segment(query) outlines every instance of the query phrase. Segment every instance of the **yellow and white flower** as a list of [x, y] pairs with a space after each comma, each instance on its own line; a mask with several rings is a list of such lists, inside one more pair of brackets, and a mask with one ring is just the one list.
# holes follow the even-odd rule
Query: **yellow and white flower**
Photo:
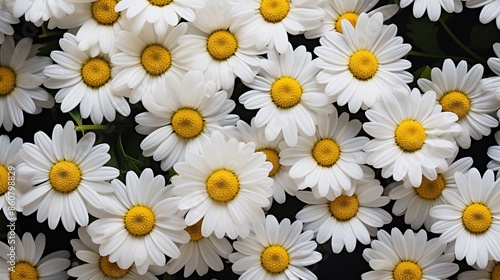
[[20, 22], [20, 20], [16, 17], [9, 11], [5, 5], [4, 0], [0, 0], [0, 44], [2, 44], [3, 43], [5, 39], [5, 35], [12, 35], [14, 34], [14, 30], [12, 26], [10, 25], [15, 24], [16, 24]]
[[458, 280], [495, 280], [499, 278], [500, 276], [500, 263], [497, 261], [490, 260], [485, 268], [481, 269], [474, 265], [475, 270], [471, 270], [460, 273], [457, 277]]
[[4, 0], [7, 8], [9, 9], [16, 18], [21, 18], [24, 14], [25, 20], [33, 23], [39, 28], [42, 24], [42, 23], [52, 18], [60, 19], [65, 16], [73, 14], [77, 8], [81, 3], [91, 2], [94, 0]]
[[[488, 91], [492, 91], [497, 99], [500, 100], [500, 63], [500, 43], [495, 43], [493, 46], [494, 54], [495, 52], [496, 57], [492, 57], [488, 58], [487, 63], [489, 67], [496, 75], [496, 76], [482, 79], [483, 88]], [[497, 117], [500, 118], [500, 107], [497, 111]]]

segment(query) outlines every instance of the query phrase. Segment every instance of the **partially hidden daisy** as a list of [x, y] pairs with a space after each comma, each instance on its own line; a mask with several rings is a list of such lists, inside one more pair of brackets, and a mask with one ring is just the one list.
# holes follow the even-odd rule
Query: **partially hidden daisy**
[[500, 278], [500, 263], [497, 261], [489, 260], [487, 266], [482, 269], [481, 269], [475, 265], [473, 266], [476, 270], [471, 270], [460, 273], [457, 277], [458, 280], [495, 280]]
[[457, 12], [461, 11], [462, 5], [460, 1], [452, 0], [400, 0], [400, 8], [405, 8], [413, 3], [413, 14], [415, 18], [421, 18], [426, 11], [427, 11], [428, 16], [431, 21], [436, 21], [440, 18], [442, 9], [448, 13]]
[[333, 97], [340, 106], [347, 104], [350, 112], [355, 114], [360, 108], [364, 110], [374, 105], [384, 95], [391, 94], [387, 89], [399, 90], [408, 89], [407, 83], [412, 82], [413, 76], [405, 70], [411, 67], [411, 63], [407, 60], [401, 58], [407, 54], [412, 47], [408, 44], [404, 44], [402, 37], [396, 36], [397, 28], [394, 24], [388, 26], [383, 25], [383, 16], [380, 12], [370, 16], [365, 13], [360, 13], [354, 28], [348, 20], [342, 20], [341, 24], [343, 33], [335, 32], [328, 32], [320, 40], [321, 46], [316, 47], [314, 51], [318, 58], [315, 63], [321, 70], [317, 75], [317, 80], [321, 83], [326, 85], [326, 93]]
[[500, 172], [498, 172], [500, 169], [500, 131], [497, 131], [494, 136], [497, 145], [490, 146], [487, 151], [487, 155], [492, 159], [488, 162], [487, 167], [489, 169], [493, 171], [497, 172], [497, 178], [500, 177]]
[[77, 8], [76, 6], [82, 3], [94, 1], [92, 0], [5, 0], [5, 3], [8, 8], [16, 18], [21, 18], [24, 14], [25, 20], [34, 23], [38, 28], [46, 21], [52, 18], [56, 18], [59, 19], [65, 16], [73, 14]]
[[[487, 63], [489, 67], [496, 75], [492, 77], [482, 79], [482, 83], [484, 87], [484, 89], [488, 91], [492, 91], [497, 99], [500, 100], [500, 43], [493, 43], [493, 49], [496, 57], [492, 57], [488, 58]], [[500, 118], [500, 107], [497, 111], [497, 117]]]
[[20, 22], [20, 20], [16, 17], [7, 9], [5, 5], [4, 0], [0, 0], [0, 44], [2, 44], [3, 43], [5, 39], [5, 35], [12, 35], [14, 34], [14, 30], [12, 26], [10, 25], [15, 24], [16, 24]]
[[236, 251], [229, 256], [229, 260], [233, 263], [232, 268], [233, 272], [242, 275], [238, 278], [242, 280], [259, 279], [304, 279], [314, 280], [318, 277], [305, 267], [319, 262], [322, 258], [321, 253], [315, 251], [317, 244], [311, 240], [313, 237], [313, 232], [309, 230], [302, 232], [303, 226], [302, 222], [298, 221], [291, 223], [289, 219], [284, 219], [279, 223], [275, 216], [269, 215], [264, 219], [255, 223], [254, 229], [251, 235], [245, 238], [240, 238], [232, 244]]
[[500, 0], [465, 0], [466, 2], [465, 4], [467, 8], [478, 8], [482, 7], [481, 12], [479, 18], [480, 22], [484, 24], [490, 23], [491, 21], [495, 20], [497, 29], [500, 29]]
[[24, 215], [29, 215], [38, 210], [37, 215], [37, 221], [42, 222], [48, 219], [49, 228], [55, 229], [60, 220], [67, 231], [73, 231], [76, 223], [81, 226], [86, 226], [89, 221], [88, 208], [97, 209], [102, 207], [101, 201], [104, 194], [113, 192], [114, 188], [106, 181], [117, 177], [120, 173], [115, 167], [103, 166], [109, 161], [110, 157], [108, 153], [109, 145], [104, 143], [94, 146], [96, 138], [95, 134], [91, 132], [85, 134], [81, 139], [77, 141], [77, 135], [72, 122], [68, 121], [63, 128], [59, 123], [53, 128], [52, 139], [42, 131], [35, 133], [34, 138], [34, 143], [24, 143], [20, 152], [20, 156], [27, 166], [29, 174], [33, 175], [34, 188], [21, 197], [21, 205]]

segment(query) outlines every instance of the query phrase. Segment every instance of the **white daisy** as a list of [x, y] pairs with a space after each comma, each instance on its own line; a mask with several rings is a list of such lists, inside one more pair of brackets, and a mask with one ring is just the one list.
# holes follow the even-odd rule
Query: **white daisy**
[[66, 113], [72, 110], [79, 105], [81, 115], [83, 119], [90, 117], [94, 124], [99, 124], [103, 122], [103, 117], [108, 121], [115, 121], [116, 111], [126, 117], [130, 112], [130, 108], [128, 103], [124, 97], [115, 96], [116, 91], [111, 87], [111, 83], [113, 76], [111, 70], [113, 66], [110, 62], [108, 56], [101, 53], [96, 56], [91, 56], [89, 51], [83, 51], [78, 48], [78, 43], [76, 37], [69, 33], [65, 33], [63, 38], [59, 41], [62, 51], [51, 51], [51, 58], [57, 63], [53, 65], [47, 66], [43, 72], [48, 78], [43, 84], [48, 88], [55, 89], [59, 89], [55, 97], [55, 101], [61, 104], [61, 111]]
[[378, 240], [372, 241], [371, 246], [363, 251], [363, 256], [373, 270], [365, 273], [361, 274], [363, 280], [378, 280], [382, 279], [393, 280], [422, 279], [444, 279], [454, 274], [459, 270], [459, 266], [453, 262], [453, 253], [446, 253], [447, 244], [436, 238], [427, 241], [427, 234], [423, 229], [416, 233], [409, 229], [405, 231], [404, 235], [398, 228], [392, 228], [390, 236], [385, 230], [380, 230], [377, 234]]
[[190, 71], [180, 80], [174, 79], [170, 82], [163, 83], [163, 91], [159, 91], [155, 94], [144, 99], [143, 104], [148, 111], [137, 115], [135, 119], [138, 124], [136, 131], [141, 134], [148, 135], [140, 144], [144, 156], [153, 156], [153, 160], [160, 161], [162, 170], [168, 170], [177, 162], [184, 160], [185, 155], [188, 151], [196, 153], [200, 152], [202, 143], [206, 141], [213, 131], [220, 130], [226, 125], [234, 125], [238, 119], [237, 115], [229, 114], [235, 107], [235, 102], [229, 99], [225, 91], [217, 91], [213, 81], [206, 80], [201, 71]]
[[113, 187], [105, 180], [111, 180], [119, 175], [119, 171], [115, 168], [103, 165], [110, 159], [108, 144], [101, 144], [94, 146], [96, 135], [92, 133], [86, 133], [77, 143], [77, 135], [72, 122], [68, 121], [63, 128], [59, 123], [54, 128], [51, 139], [42, 130], [34, 134], [34, 143], [24, 143], [20, 152], [20, 156], [29, 168], [29, 172], [33, 175], [33, 183], [35, 187], [24, 195], [21, 200], [21, 205], [24, 215], [29, 215], [38, 210], [37, 215], [37, 221], [42, 222], [48, 219], [49, 228], [55, 229], [60, 220], [67, 231], [74, 231], [76, 221], [81, 227], [87, 225], [89, 221], [88, 212], [88, 207], [101, 208], [101, 199], [103, 194], [113, 192]]
[[496, 21], [496, 25], [499, 30], [500, 28], [500, 0], [462, 0], [466, 2], [466, 8], [476, 8], [483, 7], [480, 14], [479, 19], [481, 23], [486, 24], [494, 20]]
[[456, 67], [451, 59], [445, 59], [442, 70], [438, 68], [433, 68], [431, 72], [431, 80], [423, 78], [418, 80], [419, 87], [424, 91], [432, 91], [436, 92], [436, 103], [441, 105], [443, 111], [452, 112], [458, 116], [457, 122], [462, 128], [462, 132], [455, 135], [455, 139], [460, 147], [467, 149], [471, 146], [471, 139], [478, 140], [491, 133], [491, 128], [498, 126], [498, 120], [489, 115], [500, 108], [500, 101], [495, 98], [493, 92], [486, 90], [481, 84], [481, 80], [483, 73], [483, 67], [480, 63], [475, 65], [467, 72], [467, 63], [461, 60]]
[[500, 275], [500, 263], [496, 261], [493, 261], [489, 260], [487, 266], [483, 269], [481, 269], [476, 266], [473, 267], [477, 270], [474, 270], [466, 271], [459, 274], [457, 278], [459, 280], [494, 280], [499, 279]]
[[90, 2], [94, 0], [5, 0], [5, 4], [15, 17], [18, 18], [24, 16], [26, 20], [34, 23], [37, 27], [41, 26], [43, 22], [53, 18], [59, 19], [67, 15], [70, 15], [74, 13], [76, 8], [75, 6], [79, 3]]
[[252, 110], [259, 109], [255, 117], [255, 127], [265, 127], [265, 136], [268, 141], [274, 141], [282, 131], [286, 143], [290, 146], [296, 146], [299, 133], [311, 136], [315, 133], [318, 114], [328, 114], [333, 112], [333, 106], [324, 91], [324, 87], [316, 82], [315, 77], [318, 71], [313, 62], [311, 53], [307, 52], [305, 46], [299, 46], [295, 51], [289, 42], [287, 51], [281, 54], [274, 50], [268, 51], [268, 59], [261, 60], [260, 70], [253, 83], [245, 83], [251, 90], [239, 96], [239, 102], [243, 104], [246, 109]]
[[225, 235], [232, 239], [240, 236], [245, 237], [249, 234], [252, 221], [265, 218], [263, 208], [270, 204], [268, 198], [272, 195], [272, 179], [267, 176], [272, 169], [272, 164], [266, 161], [266, 156], [262, 153], [255, 153], [255, 145], [251, 143], [242, 143], [233, 138], [226, 141], [220, 132], [216, 131], [211, 134], [211, 138], [203, 143], [199, 154], [191, 152], [186, 153], [184, 162], [179, 162], [174, 165], [174, 169], [179, 175], [171, 178], [174, 194], [181, 197], [178, 208], [188, 211], [185, 217], [187, 225], [192, 226], [203, 218], [201, 230], [203, 236], [207, 237], [214, 233], [220, 239]]
[[50, 94], [40, 87], [46, 78], [42, 72], [44, 68], [52, 63], [51, 58], [35, 56], [40, 45], [32, 45], [32, 40], [28, 38], [21, 39], [15, 46], [13, 36], [7, 36], [4, 41], [0, 46], [0, 126], [3, 126], [7, 131], [11, 131], [13, 126], [20, 127], [24, 124], [24, 120], [23, 111], [30, 114], [37, 114], [41, 112], [42, 108], [51, 108], [54, 104], [53, 98]]
[[444, 242], [448, 242], [455, 241], [455, 255], [458, 261], [466, 258], [468, 265], [476, 264], [480, 268], [485, 268], [489, 259], [500, 260], [500, 242], [498, 238], [500, 231], [500, 218], [499, 214], [500, 208], [500, 180], [495, 181], [493, 172], [490, 169], [485, 172], [482, 178], [477, 168], [473, 168], [465, 174], [459, 173], [455, 173], [456, 189], [448, 189], [444, 190], [442, 195], [448, 203], [445, 205], [438, 205], [433, 207], [430, 211], [430, 215], [437, 220], [431, 227], [432, 232], [441, 234], [439, 238]]
[[11, 25], [16, 24], [20, 22], [20, 20], [16, 17], [9, 11], [5, 5], [4, 0], [0, 0], [0, 44], [4, 43], [5, 35], [12, 35], [14, 34], [14, 30]]
[[[0, 263], [0, 279], [16, 280], [35, 279], [39, 280], [68, 279], [69, 277], [65, 269], [70, 266], [70, 253], [64, 250], [53, 252], [42, 258], [46, 243], [45, 234], [39, 233], [34, 240], [30, 232], [23, 233], [22, 241], [16, 234], [13, 244], [0, 243], [0, 256], [2, 260]], [[11, 248], [15, 243], [14, 261], [8, 254], [12, 255]], [[15, 265], [13, 271], [9, 270], [11, 264]]]
[[316, 47], [314, 51], [318, 58], [315, 64], [321, 69], [316, 78], [321, 83], [326, 84], [326, 93], [333, 97], [340, 106], [347, 104], [351, 113], [357, 112], [360, 108], [365, 109], [374, 105], [384, 95], [390, 94], [387, 89], [391, 88], [395, 90], [408, 89], [407, 83], [412, 82], [413, 76], [405, 70], [411, 67], [411, 63], [407, 60], [401, 58], [407, 54], [412, 47], [408, 44], [403, 44], [403, 39], [396, 35], [397, 29], [396, 25], [392, 24], [388, 26], [383, 25], [383, 16], [380, 12], [370, 17], [364, 13], [360, 13], [355, 29], [348, 21], [341, 21], [343, 34], [336, 32], [328, 32], [320, 40], [321, 46]]
[[[413, 9], [413, 14], [415, 18], [421, 18], [426, 11], [427, 11], [428, 16], [431, 21], [437, 21], [440, 17], [441, 13], [441, 9], [443, 9], [448, 13], [454, 12], [456, 3], [458, 1], [452, 0], [400, 0], [400, 8], [405, 8], [414, 2]], [[461, 2], [459, 5], [461, 6]]]
[[298, 140], [297, 145], [290, 147], [284, 141], [280, 146], [281, 150], [280, 155], [280, 160], [281, 164], [291, 167], [289, 173], [291, 178], [300, 180], [298, 186], [299, 189], [305, 189], [306, 187], [317, 188], [317, 192], [322, 197], [326, 197], [328, 193], [333, 191], [334, 196], [339, 196], [342, 190], [349, 192], [354, 181], [363, 178], [363, 171], [359, 165], [365, 163], [365, 156], [362, 150], [363, 146], [370, 140], [366, 137], [355, 137], [360, 131], [362, 126], [360, 121], [356, 119], [349, 121], [349, 113], [342, 113], [339, 118], [336, 110], [331, 114], [318, 116], [318, 124], [315, 135], [311, 137], [298, 136]]
[[430, 230], [431, 226], [436, 220], [429, 215], [430, 209], [436, 205], [442, 205], [447, 203], [442, 194], [443, 189], [455, 189], [456, 185], [454, 177], [455, 172], [465, 173], [469, 170], [473, 163], [472, 158], [466, 157], [458, 160], [452, 163], [443, 171], [438, 170], [438, 174], [436, 180], [430, 180], [423, 176], [421, 184], [417, 187], [413, 187], [408, 179], [399, 184], [389, 192], [389, 196], [392, 200], [396, 200], [391, 212], [397, 216], [405, 215], [404, 220], [406, 224], [411, 224], [412, 229], [417, 230], [424, 224], [427, 230]]
[[171, 258], [179, 258], [180, 252], [177, 243], [185, 243], [189, 241], [189, 235], [184, 229], [186, 225], [181, 217], [177, 207], [180, 198], [172, 197], [171, 187], [165, 187], [165, 179], [162, 175], [155, 176], [150, 168], [146, 168], [139, 177], [132, 171], [127, 172], [124, 184], [116, 178], [110, 183], [116, 188], [112, 196], [108, 196], [103, 211], [96, 213], [97, 220], [88, 225], [88, 230], [93, 242], [100, 245], [99, 252], [101, 256], [108, 256], [110, 262], [116, 262], [120, 268], [126, 269], [135, 264], [139, 274], [144, 275], [151, 265], [164, 266], [166, 261], [165, 254]]
[[490, 146], [487, 151], [487, 155], [492, 159], [487, 165], [487, 168], [492, 170], [493, 171], [497, 172], [497, 178], [500, 177], [500, 172], [498, 172], [500, 169], [500, 131], [497, 131], [494, 136], [497, 144], [498, 145]]
[[313, 231], [308, 231], [302, 232], [302, 222], [298, 221], [291, 223], [289, 219], [284, 219], [279, 223], [273, 215], [269, 215], [264, 219], [255, 223], [254, 230], [251, 235], [245, 238], [240, 238], [232, 244], [237, 252], [233, 253], [229, 256], [229, 260], [233, 263], [232, 268], [233, 272], [242, 275], [238, 278], [242, 280], [253, 279], [267, 279], [271, 280], [278, 279], [317, 279], [317, 276], [305, 267], [319, 262], [322, 258], [321, 253], [315, 251], [317, 244], [311, 240], [313, 237]]
[[[489, 67], [497, 76], [482, 79], [482, 83], [485, 90], [493, 92], [496, 98], [500, 100], [500, 47], [500, 43], [496, 43], [493, 45], [493, 49], [497, 57], [491, 57], [486, 61]], [[500, 118], [500, 107], [497, 111], [497, 117]]]
[[336, 31], [342, 33], [342, 27], [341, 23], [344, 19], [349, 21], [355, 28], [359, 15], [362, 13], [366, 13], [371, 16], [378, 12], [383, 13], [383, 20], [386, 21], [396, 14], [400, 7], [396, 4], [384, 5], [372, 10], [373, 7], [378, 4], [379, 0], [326, 0], [322, 6], [326, 13], [322, 19], [320, 27], [306, 31], [304, 35], [308, 39], [318, 38], [330, 31]]

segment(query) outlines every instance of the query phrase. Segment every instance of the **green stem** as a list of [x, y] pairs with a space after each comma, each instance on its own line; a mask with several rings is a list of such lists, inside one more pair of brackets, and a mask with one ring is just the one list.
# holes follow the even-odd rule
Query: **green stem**
[[422, 52], [414, 51], [410, 51], [407, 55], [420, 57], [433, 58], [440, 58], [438, 59], [446, 58], [450, 58], [454, 60], [464, 60], [468, 61], [475, 60], [472, 58], [456, 56], [451, 56], [434, 54], [430, 54]]
[[108, 126], [106, 125], [79, 125], [75, 127], [75, 130], [78, 131], [95, 130], [104, 130], [108, 128]]
[[473, 51], [459, 40], [456, 36], [450, 29], [443, 20], [440, 19], [439, 21], [441, 25], [452, 39], [459, 47], [475, 59], [483, 64], [487, 63], [486, 62], [484, 59]]

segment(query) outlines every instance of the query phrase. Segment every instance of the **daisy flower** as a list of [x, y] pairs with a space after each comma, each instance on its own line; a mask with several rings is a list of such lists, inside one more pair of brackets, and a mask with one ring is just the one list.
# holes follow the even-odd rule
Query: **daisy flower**
[[108, 121], [115, 121], [116, 111], [126, 117], [130, 112], [130, 108], [128, 103], [124, 97], [116, 96], [111, 84], [113, 77], [111, 70], [113, 66], [110, 62], [108, 56], [101, 54], [92, 57], [88, 51], [83, 51], [78, 48], [78, 43], [76, 37], [69, 33], [65, 33], [63, 38], [59, 41], [62, 51], [51, 51], [51, 58], [57, 63], [53, 65], [47, 66], [43, 72], [48, 78], [43, 84], [48, 88], [55, 89], [59, 89], [55, 97], [55, 101], [61, 104], [61, 111], [65, 113], [69, 112], [79, 105], [80, 113], [83, 119], [90, 117], [94, 124], [99, 124], [103, 122], [103, 117]]
[[405, 180], [390, 191], [388, 195], [392, 200], [396, 200], [392, 209], [393, 214], [397, 216], [405, 215], [404, 220], [406, 224], [410, 224], [413, 230], [418, 230], [423, 224], [427, 230], [430, 230], [431, 226], [436, 220], [429, 215], [429, 211], [433, 206], [446, 204], [447, 202], [442, 195], [443, 189], [455, 189], [456, 185], [454, 177], [454, 172], [466, 173], [471, 167], [474, 161], [469, 156], [458, 160], [452, 163], [444, 171], [439, 171], [435, 180], [430, 180], [423, 176], [421, 184], [417, 187], [412, 186], [409, 180]]
[[331, 247], [334, 253], [339, 254], [345, 246], [347, 252], [351, 253], [355, 249], [357, 240], [366, 245], [370, 243], [370, 233], [375, 234], [377, 228], [389, 223], [392, 221], [391, 215], [380, 207], [384, 206], [389, 203], [390, 199], [386, 196], [381, 196], [384, 190], [379, 181], [372, 178], [366, 178], [356, 185], [353, 195], [347, 195], [344, 190], [340, 195], [333, 199], [321, 198], [316, 198], [312, 192], [301, 191], [297, 193], [297, 198], [308, 204], [296, 214], [296, 218], [304, 223], [304, 230], [313, 230], [316, 235], [316, 241], [321, 244], [326, 242], [331, 238]]
[[127, 172], [124, 185], [120, 180], [116, 179], [110, 183], [116, 188], [114, 194], [107, 197], [104, 209], [95, 215], [98, 219], [90, 224], [87, 230], [94, 243], [99, 244], [99, 252], [101, 256], [108, 256], [109, 261], [117, 264], [122, 269], [128, 269], [134, 263], [139, 274], [144, 276], [151, 265], [164, 266], [166, 262], [165, 254], [171, 258], [179, 258], [180, 252], [177, 243], [185, 243], [189, 241], [189, 235], [184, 229], [186, 225], [181, 217], [177, 207], [179, 199], [172, 196], [171, 187], [165, 187], [165, 179], [162, 175], [155, 176], [150, 168], [146, 168], [139, 177], [132, 171]]
[[184, 266], [184, 272], [183, 274], [185, 278], [189, 277], [195, 270], [200, 277], [207, 273], [209, 268], [215, 271], [220, 271], [224, 269], [224, 265], [220, 257], [227, 259], [229, 255], [233, 250], [231, 243], [224, 237], [219, 239], [213, 234], [204, 238], [201, 232], [202, 220], [201, 220], [191, 226], [186, 227], [185, 230], [190, 234], [190, 239], [189, 243], [181, 244], [179, 248], [182, 255], [177, 259], [170, 259], [167, 264], [166, 267], [167, 272], [172, 275], [178, 272]]
[[40, 45], [32, 45], [32, 40], [28, 38], [21, 39], [15, 46], [13, 36], [7, 36], [4, 41], [0, 46], [0, 126], [3, 126], [7, 131], [11, 131], [13, 126], [20, 127], [24, 124], [24, 120], [23, 111], [30, 114], [37, 114], [41, 112], [42, 108], [50, 108], [55, 104], [52, 96], [40, 87], [46, 78], [42, 72], [44, 68], [52, 63], [51, 58], [35, 56]]
[[457, 122], [462, 128], [462, 132], [455, 135], [455, 139], [461, 148], [468, 149], [471, 144], [471, 136], [474, 140], [478, 140], [491, 133], [491, 128], [498, 126], [498, 121], [489, 114], [497, 111], [500, 107], [500, 101], [496, 99], [492, 92], [485, 90], [481, 84], [481, 80], [483, 73], [483, 67], [480, 63], [475, 65], [467, 72], [467, 63], [461, 60], [456, 67], [451, 59], [445, 59], [442, 70], [438, 68], [433, 68], [431, 72], [431, 80], [423, 78], [418, 80], [419, 87], [424, 91], [434, 91], [436, 94], [436, 103], [441, 105], [443, 111], [452, 112], [458, 116]]
[[176, 162], [183, 161], [187, 151], [199, 153], [202, 143], [206, 141], [213, 131], [220, 130], [226, 125], [234, 125], [238, 119], [237, 115], [229, 114], [235, 107], [234, 101], [229, 100], [226, 91], [217, 91], [213, 81], [206, 80], [201, 71], [190, 71], [180, 80], [174, 79], [170, 82], [162, 84], [163, 90], [143, 100], [143, 105], [148, 111], [137, 115], [135, 119], [138, 124], [135, 131], [147, 136], [140, 144], [144, 156], [153, 156], [154, 160], [161, 161], [161, 169], [166, 170], [171, 168]]
[[494, 261], [490, 260], [487, 265], [484, 269], [481, 269], [476, 266], [473, 267], [477, 270], [466, 271], [459, 274], [457, 278], [459, 280], [495, 280], [499, 278], [500, 276], [500, 265], [498, 261]]
[[268, 59], [261, 60], [260, 70], [253, 83], [244, 83], [251, 89], [239, 97], [239, 102], [244, 105], [246, 109], [253, 110], [258, 109], [254, 122], [257, 128], [265, 126], [265, 138], [269, 141], [274, 141], [282, 131], [286, 143], [290, 146], [296, 146], [299, 133], [311, 136], [315, 133], [318, 114], [328, 114], [333, 112], [333, 106], [324, 91], [324, 87], [315, 81], [315, 77], [318, 71], [313, 62], [311, 53], [307, 52], [305, 46], [299, 46], [295, 51], [289, 43], [287, 51], [281, 54], [274, 50], [268, 51]]
[[495, 20], [497, 28], [500, 29], [500, 0], [465, 0], [466, 8], [476, 8], [483, 7], [480, 14], [479, 19], [481, 23], [486, 24], [494, 20]]
[[211, 134], [211, 138], [203, 143], [199, 154], [191, 152], [186, 153], [184, 162], [179, 162], [174, 165], [174, 170], [180, 175], [171, 177], [174, 194], [181, 198], [178, 206], [180, 210], [188, 210], [185, 218], [186, 224], [191, 227], [203, 218], [203, 222], [201, 228], [202, 236], [207, 237], [214, 233], [217, 238], [222, 238], [226, 235], [233, 240], [238, 236], [245, 237], [249, 235], [252, 220], [264, 218], [264, 212], [262, 208], [269, 205], [269, 198], [272, 194], [272, 179], [267, 176], [272, 169], [272, 164], [266, 161], [266, 157], [262, 152], [255, 153], [255, 145], [251, 143], [242, 143], [233, 138], [226, 140], [220, 132], [216, 131]]
[[343, 33], [333, 32], [326, 33], [320, 40], [321, 46], [316, 47], [314, 51], [318, 58], [315, 63], [321, 70], [317, 75], [318, 82], [326, 84], [326, 93], [334, 98], [337, 103], [341, 106], [348, 104], [349, 112], [356, 113], [360, 108], [365, 109], [374, 105], [382, 95], [387, 95], [388, 87], [397, 90], [401, 88], [408, 89], [407, 83], [412, 82], [413, 76], [405, 70], [412, 66], [408, 60], [400, 59], [410, 51], [411, 45], [403, 43], [403, 38], [396, 36], [397, 28], [394, 24], [387, 26], [383, 25], [383, 16], [380, 12], [370, 17], [365, 13], [361, 13], [357, 20], [355, 29], [348, 21], [342, 20], [341, 24]]
[[12, 35], [14, 34], [14, 30], [11, 25], [19, 23], [20, 21], [17, 17], [13, 16], [11, 12], [7, 9], [5, 5], [4, 0], [0, 0], [0, 44], [2, 44], [3, 43], [5, 39], [5, 35]]
[[360, 131], [362, 126], [360, 121], [356, 119], [349, 121], [349, 113], [342, 113], [339, 117], [335, 108], [332, 114], [318, 116], [318, 124], [315, 135], [310, 137], [298, 136], [298, 141], [296, 146], [290, 147], [284, 141], [280, 146], [281, 150], [280, 155], [280, 160], [281, 164], [291, 167], [289, 173], [290, 177], [294, 179], [299, 179], [298, 189], [305, 189], [306, 187], [317, 188], [317, 192], [322, 197], [326, 197], [328, 193], [333, 191], [334, 196], [339, 196], [342, 190], [350, 191], [352, 185], [352, 181], [361, 179], [364, 175], [360, 165], [364, 163], [365, 156], [362, 150], [363, 146], [370, 140], [366, 137], [355, 137]]
[[86, 2], [90, 2], [94, 0], [5, 0], [5, 4], [15, 17], [18, 18], [24, 16], [26, 20], [34, 23], [37, 27], [41, 26], [43, 22], [53, 18], [59, 19], [67, 15], [70, 15], [74, 13], [76, 9], [75, 5]]
[[354, 28], [361, 13], [366, 13], [371, 16], [378, 12], [382, 13], [384, 22], [396, 14], [399, 9], [397, 4], [384, 5], [372, 10], [373, 7], [378, 4], [379, 0], [326, 0], [322, 6], [326, 13], [322, 19], [319, 27], [305, 32], [304, 34], [307, 39], [319, 38], [329, 31], [336, 31], [342, 34], [342, 27], [341, 23], [344, 19], [349, 21]]
[[232, 268], [233, 272], [242, 275], [238, 278], [242, 280], [251, 279], [308, 279], [310, 280], [318, 278], [312, 272], [305, 267], [319, 262], [322, 258], [321, 253], [315, 251], [317, 244], [311, 240], [314, 232], [310, 231], [301, 232], [303, 227], [302, 222], [298, 221], [291, 223], [289, 219], [284, 219], [279, 223], [274, 215], [269, 215], [264, 219], [255, 223], [254, 230], [251, 235], [245, 238], [240, 238], [232, 244], [237, 251], [229, 255], [229, 260], [233, 263]]
[[398, 228], [393, 228], [390, 235], [385, 231], [380, 229], [377, 235], [378, 240], [372, 240], [371, 247], [363, 250], [363, 256], [373, 270], [362, 274], [362, 280], [373, 280], [388, 279], [392, 280], [415, 279], [444, 279], [454, 274], [459, 270], [459, 266], [453, 262], [453, 254], [445, 252], [447, 245], [436, 238], [427, 241], [427, 233], [423, 229], [416, 233], [409, 229], [405, 231], [404, 235]]
[[[486, 61], [489, 67], [497, 76], [482, 79], [482, 83], [485, 90], [494, 92], [496, 98], [500, 100], [500, 64], [500, 43], [496, 43], [493, 45], [493, 49], [497, 57], [491, 57]], [[500, 118], [500, 107], [497, 111], [497, 117]]]
[[[3, 260], [0, 263], [0, 278], [14, 280], [23, 279], [51, 280], [54, 279], [68, 279], [69, 277], [65, 269], [70, 266], [70, 252], [63, 250], [54, 252], [49, 254], [42, 258], [46, 243], [45, 235], [41, 233], [36, 236], [35, 240], [29, 231], [23, 234], [22, 240], [15, 234], [15, 247], [14, 258], [10, 257], [11, 251], [11, 244], [0, 243], [0, 256]], [[13, 272], [10, 268], [14, 265]]]
[[487, 165], [487, 168], [492, 170], [493, 171], [497, 172], [497, 178], [500, 177], [500, 172], [498, 172], [500, 169], [500, 131], [497, 131], [494, 136], [497, 144], [498, 145], [490, 146], [487, 151], [487, 155], [492, 159]]
[[413, 9], [413, 14], [415, 18], [421, 18], [426, 11], [427, 11], [428, 16], [431, 21], [437, 21], [440, 17], [441, 13], [441, 9], [444, 9], [447, 13], [451, 13], [455, 11], [455, 7], [457, 4], [462, 7], [461, 3], [459, 3], [455, 0], [400, 0], [400, 8], [405, 8], [414, 2]]
[[500, 260], [500, 243], [498, 239], [500, 232], [500, 218], [499, 214], [500, 208], [500, 195], [499, 191], [500, 180], [495, 181], [493, 172], [490, 169], [485, 172], [482, 178], [477, 168], [473, 168], [465, 174], [459, 173], [455, 173], [456, 189], [447, 189], [443, 191], [444, 198], [448, 203], [445, 205], [438, 205], [433, 207], [430, 211], [430, 215], [438, 221], [431, 226], [431, 231], [435, 233], [441, 234], [439, 238], [444, 242], [450, 242], [455, 241], [455, 255], [457, 260], [461, 260], [465, 258], [469, 265], [477, 264], [478, 268], [485, 268], [489, 259]]
[[24, 143], [20, 152], [20, 156], [27, 166], [29, 174], [33, 174], [33, 183], [35, 187], [24, 195], [21, 200], [21, 205], [24, 215], [29, 215], [38, 210], [36, 219], [40, 223], [48, 219], [49, 228], [55, 229], [60, 220], [67, 231], [72, 232], [75, 227], [75, 222], [84, 227], [89, 223], [88, 207], [101, 208], [102, 194], [113, 192], [113, 187], [105, 180], [111, 180], [119, 175], [119, 171], [115, 168], [103, 165], [110, 159], [108, 144], [101, 144], [94, 146], [96, 136], [93, 132], [86, 133], [78, 142], [73, 122], [69, 121], [63, 127], [59, 124], [54, 127], [51, 140], [42, 130], [34, 134], [34, 143]]
[[[116, 41], [117, 52], [110, 58], [113, 65], [112, 72], [114, 76], [111, 84], [114, 89], [130, 98], [129, 101], [134, 104], [142, 100], [145, 95], [150, 95], [159, 90], [162, 83], [173, 83], [173, 78], [180, 78], [186, 73], [180, 68], [178, 60], [180, 49], [177, 44], [178, 38], [186, 33], [187, 26], [184, 22], [175, 27], [167, 27], [166, 32], [160, 35], [156, 35], [151, 24], [146, 24], [140, 33], [136, 35], [128, 31], [121, 31]], [[132, 91], [124, 90], [119, 90], [123, 87], [130, 88]]]

